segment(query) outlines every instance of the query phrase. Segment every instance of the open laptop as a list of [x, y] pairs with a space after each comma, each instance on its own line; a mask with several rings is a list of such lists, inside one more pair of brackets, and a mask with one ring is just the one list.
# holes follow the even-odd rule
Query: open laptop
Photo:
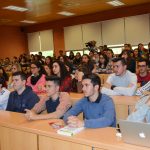
[[120, 120], [119, 123], [120, 128], [122, 136], [123, 141], [127, 143], [143, 146], [150, 147], [150, 125], [149, 123], [145, 123], [133, 122], [125, 120]]

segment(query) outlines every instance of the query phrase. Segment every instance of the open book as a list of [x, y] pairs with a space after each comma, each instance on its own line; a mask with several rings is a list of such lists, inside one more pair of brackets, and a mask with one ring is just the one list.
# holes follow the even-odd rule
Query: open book
[[71, 127], [67, 126], [64, 127], [57, 130], [58, 135], [59, 134], [69, 136], [73, 136], [73, 135], [78, 133], [84, 129], [84, 127], [76, 128]]

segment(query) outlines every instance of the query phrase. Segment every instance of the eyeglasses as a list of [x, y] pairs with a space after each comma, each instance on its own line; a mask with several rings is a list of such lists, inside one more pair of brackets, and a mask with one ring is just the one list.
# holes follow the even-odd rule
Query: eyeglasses
[[138, 67], [146, 67], [146, 65], [138, 65]]

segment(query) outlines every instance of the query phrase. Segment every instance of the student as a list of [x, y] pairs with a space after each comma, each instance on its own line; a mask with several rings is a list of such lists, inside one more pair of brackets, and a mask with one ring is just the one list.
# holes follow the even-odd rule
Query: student
[[135, 108], [135, 110], [128, 116], [127, 120], [131, 121], [140, 122], [146, 122], [150, 123], [150, 80], [149, 82], [137, 90], [136, 95], [140, 95], [140, 100], [136, 103]]
[[26, 79], [25, 75], [21, 72], [15, 72], [13, 75], [13, 80], [12, 84], [13, 82], [13, 87], [15, 91], [11, 92], [8, 100], [8, 104], [6, 110], [9, 111], [24, 113], [25, 113], [25, 109], [32, 109], [35, 104], [39, 101], [39, 97], [33, 92], [31, 87], [26, 86]]
[[143, 86], [139, 88], [136, 92], [136, 95], [140, 95], [138, 96], [144, 95], [142, 94], [148, 91], [150, 91], [150, 81], [148, 82]]
[[[83, 87], [82, 89], [85, 97], [83, 98], [74, 105], [64, 116], [64, 121], [68, 123], [70, 125], [68, 126], [77, 127], [96, 128], [108, 127], [109, 126], [115, 127], [116, 123], [116, 117], [114, 104], [111, 98], [108, 96], [99, 92], [101, 84], [101, 82], [99, 76], [95, 74], [86, 74], [88, 75], [84, 75], [83, 78], [82, 83]], [[83, 112], [84, 116], [84, 120], [82, 121], [77, 118], [77, 115]]]
[[[60, 78], [56, 76], [47, 76], [46, 79], [46, 87], [47, 97], [45, 99], [47, 100], [42, 100], [34, 106], [32, 110], [26, 110], [26, 115], [25, 115], [28, 120], [36, 120], [43, 119], [58, 118], [62, 118], [65, 112], [71, 107], [71, 103], [70, 98], [68, 93], [64, 92], [59, 92], [60, 86]], [[43, 111], [46, 110], [47, 110], [47, 114], [37, 114]]]
[[60, 85], [60, 91], [63, 92], [70, 92], [71, 90], [71, 85], [72, 79], [70, 74], [67, 70], [64, 64], [65, 63], [63, 63], [59, 61], [54, 61], [52, 67], [53, 67], [52, 72], [53, 74], [59, 77], [60, 77], [61, 82]]
[[45, 74], [44, 74], [45, 72], [42, 65], [40, 64], [42, 63], [35, 61], [37, 62], [32, 62], [30, 67], [31, 69], [31, 71], [32, 75], [28, 77], [27, 82], [26, 84], [31, 87], [33, 91], [37, 94], [41, 94], [45, 93], [45, 81], [46, 83], [45, 78]]
[[13, 81], [12, 76], [13, 78], [12, 74], [16, 72], [20, 72], [19, 71], [21, 72], [22, 71], [21, 67], [19, 63], [15, 64], [13, 64], [11, 68], [11, 73], [12, 73], [9, 77], [8, 84], [7, 82], [8, 87], [7, 87], [10, 91], [12, 88], [12, 79]]
[[0, 77], [0, 110], [5, 110], [7, 105], [8, 100], [10, 92], [4, 87], [5, 83], [5, 79], [2, 77]]
[[142, 86], [148, 82], [149, 80], [150, 82], [150, 72], [148, 70], [148, 62], [146, 60], [142, 59], [141, 58], [138, 62], [138, 67], [139, 73], [137, 74], [138, 82], [138, 84], [139, 82], [141, 86]]
[[137, 78], [135, 74], [127, 70], [127, 66], [126, 62], [124, 58], [115, 58], [111, 61], [113, 61], [113, 69], [114, 73], [109, 75], [108, 78], [101, 91], [102, 93], [110, 95], [123, 95], [130, 96], [134, 95], [135, 92], [137, 87]]
[[139, 101], [136, 103], [134, 112], [133, 112], [129, 115], [127, 119], [128, 121], [139, 122], [146, 122], [150, 123], [150, 92], [148, 93], [147, 91], [147, 94], [141, 97]]

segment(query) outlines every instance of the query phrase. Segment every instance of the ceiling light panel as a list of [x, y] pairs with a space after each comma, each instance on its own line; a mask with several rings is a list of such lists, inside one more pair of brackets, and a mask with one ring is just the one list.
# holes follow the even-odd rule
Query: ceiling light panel
[[16, 11], [23, 12], [29, 10], [27, 8], [21, 7], [11, 5], [9, 6], [3, 7], [3, 9], [11, 10]]
[[62, 15], [67, 16], [72, 16], [76, 14], [66, 11], [62, 11], [60, 12], [56, 13]]
[[110, 1], [106, 2], [106, 3], [116, 7], [117, 6], [121, 6], [126, 5], [124, 3], [118, 0], [114, 0]]
[[19, 21], [23, 23], [27, 23], [31, 24], [36, 23], [36, 21], [26, 20], [22, 20], [24, 21]]

